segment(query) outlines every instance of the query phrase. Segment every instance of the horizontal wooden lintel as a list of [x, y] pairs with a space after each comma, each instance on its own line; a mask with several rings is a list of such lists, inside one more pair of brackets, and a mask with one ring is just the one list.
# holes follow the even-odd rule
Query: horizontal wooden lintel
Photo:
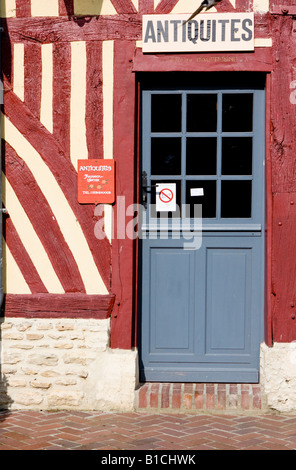
[[290, 5], [277, 5], [279, 6], [274, 6], [271, 11], [271, 14], [274, 15], [289, 15], [296, 16], [296, 6]]
[[46, 318], [82, 318], [105, 319], [111, 316], [115, 298], [115, 295], [91, 295], [76, 293], [68, 293], [64, 294], [5, 294], [2, 306], [2, 317]]

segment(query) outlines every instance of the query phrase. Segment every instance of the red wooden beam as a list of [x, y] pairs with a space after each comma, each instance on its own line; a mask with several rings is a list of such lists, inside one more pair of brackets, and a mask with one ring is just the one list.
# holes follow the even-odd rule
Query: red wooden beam
[[87, 88], [86, 93], [86, 138], [89, 158], [94, 158], [96, 159], [103, 158], [103, 127], [101, 124], [101, 116], [103, 116], [103, 112], [102, 71], [102, 41], [90, 41], [86, 43], [87, 65], [87, 74], [88, 78], [86, 84]]
[[134, 6], [132, 2], [129, 0], [111, 0], [112, 3], [118, 14], [124, 14], [137, 13], [137, 11]]
[[70, 16], [74, 15], [74, 0], [59, 0], [59, 15], [62, 16], [66, 16], [70, 17]]
[[270, 133], [271, 120], [270, 116], [272, 103], [271, 84], [271, 74], [266, 74], [266, 84], [265, 99], [266, 103], [265, 110], [265, 160], [265, 222], [265, 300], [264, 325], [265, 343], [271, 347], [273, 342], [272, 331], [273, 294], [272, 285], [272, 227], [273, 209], [272, 192], [272, 179], [271, 146], [271, 131]]
[[296, 15], [296, 6], [294, 5], [288, 5], [282, 4], [284, 5], [276, 5], [272, 7], [270, 13], [273, 15], [292, 15], [292, 16]]
[[64, 153], [70, 158], [70, 106], [71, 86], [71, 82], [70, 78], [71, 74], [71, 47], [69, 43], [53, 43], [53, 74], [54, 78], [53, 97], [53, 135], [63, 149]]
[[25, 294], [21, 295], [13, 294], [5, 294], [2, 308], [5, 317], [43, 318], [83, 318], [104, 319], [109, 318], [112, 312], [114, 303], [114, 295], [104, 295], [70, 294], [49, 294]]
[[40, 118], [41, 96], [42, 65], [41, 62], [41, 45], [37, 43], [26, 43], [24, 47], [24, 103], [28, 107], [35, 117]]
[[16, 0], [16, 17], [30, 17], [31, 15], [31, 0]]
[[33, 175], [23, 160], [16, 154], [15, 150], [6, 143], [5, 148], [5, 174], [13, 188], [25, 211], [48, 256], [55, 271], [66, 293], [67, 292], [85, 292], [85, 288], [76, 262], [70, 249], [63, 236], [52, 211], [46, 199], [40, 189]]
[[[5, 92], [5, 114], [37, 151], [54, 175], [80, 224], [97, 267], [107, 288], [110, 289], [110, 274], [111, 248], [107, 237], [101, 240], [94, 237], [94, 228], [96, 221], [94, 217], [94, 206], [78, 205], [77, 198], [77, 172], [70, 161], [64, 153], [62, 148], [52, 135], [28, 109], [12, 91]], [[9, 90], [9, 84], [5, 82], [4, 86], [5, 90]]]
[[180, 0], [161, 0], [157, 6], [155, 10], [155, 13], [158, 14], [166, 14], [170, 13], [175, 6], [178, 2]]
[[143, 54], [141, 49], [137, 49], [133, 63], [133, 72], [147, 72], [192, 71], [253, 71], [268, 72], [272, 70], [273, 66], [273, 61], [271, 48], [256, 48], [254, 52], [240, 53], [220, 52], [214, 53], [192, 54], [188, 55], [184, 54]]
[[[135, 76], [132, 72], [132, 62], [135, 46], [134, 42], [126, 41], [116, 41], [114, 45], [114, 155], [116, 162], [116, 179], [117, 195], [125, 198], [122, 205], [123, 217], [128, 206], [134, 203], [135, 199], [134, 188], [134, 171], [135, 137], [134, 119], [135, 113]], [[116, 295], [116, 301], [111, 321], [111, 348], [130, 349], [133, 345], [134, 281], [134, 242], [124, 234], [126, 226], [125, 222], [118, 226], [116, 213], [119, 209], [118, 198], [115, 206], [114, 229], [115, 237], [112, 244], [112, 290]], [[122, 231], [118, 238], [118, 230]], [[132, 117], [127, 120], [127, 116]]]
[[14, 226], [10, 217], [6, 217], [4, 224], [4, 238], [9, 249], [32, 293], [46, 293], [47, 290], [39, 275], [18, 234]]
[[[11, 42], [32, 43], [49, 43], [78, 41], [118, 39], [129, 40], [136, 40], [141, 39], [142, 33], [142, 18], [140, 14], [122, 14], [120, 15], [110, 15], [87, 17], [87, 22], [85, 17], [69, 18], [66, 16], [39, 18], [41, 17], [21, 18], [8, 18], [2, 19], [0, 24], [4, 29], [4, 38], [8, 34]], [[149, 2], [152, 0], [143, 0]]]

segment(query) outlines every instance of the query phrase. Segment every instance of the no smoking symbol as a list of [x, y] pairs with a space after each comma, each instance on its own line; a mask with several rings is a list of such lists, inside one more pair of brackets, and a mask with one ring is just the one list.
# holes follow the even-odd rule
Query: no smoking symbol
[[159, 199], [160, 197], [161, 202], [166, 203], [168, 203], [172, 201], [174, 196], [172, 190], [168, 188], [165, 188], [161, 190], [159, 194]]

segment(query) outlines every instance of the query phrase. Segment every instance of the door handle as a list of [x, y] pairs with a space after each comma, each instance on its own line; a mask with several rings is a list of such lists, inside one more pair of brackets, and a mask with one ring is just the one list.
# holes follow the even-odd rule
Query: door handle
[[142, 201], [145, 208], [146, 210], [147, 206], [147, 193], [150, 192], [151, 189], [157, 186], [156, 184], [148, 185], [147, 182], [147, 173], [144, 169], [144, 171], [142, 171]]

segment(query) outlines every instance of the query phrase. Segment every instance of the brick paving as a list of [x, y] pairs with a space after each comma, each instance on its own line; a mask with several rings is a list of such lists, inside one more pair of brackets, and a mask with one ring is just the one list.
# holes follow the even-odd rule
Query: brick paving
[[195, 413], [187, 414], [134, 412], [125, 413], [69, 411], [46, 412], [30, 411], [1, 411], [0, 416], [0, 450], [89, 450], [114, 451], [118, 450], [131, 451], [170, 451], [229, 450], [296, 450], [296, 415], [290, 414], [264, 413], [260, 414], [225, 414]]

